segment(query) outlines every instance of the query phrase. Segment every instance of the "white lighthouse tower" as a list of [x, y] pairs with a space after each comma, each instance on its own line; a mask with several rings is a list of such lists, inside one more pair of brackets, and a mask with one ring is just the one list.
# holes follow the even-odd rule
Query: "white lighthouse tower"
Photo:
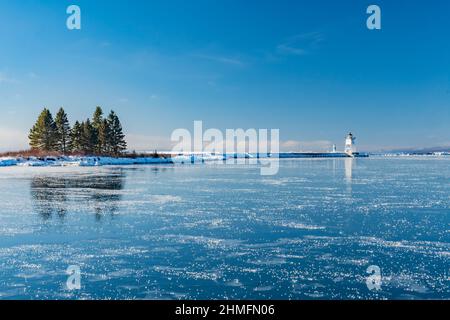
[[346, 138], [345, 143], [345, 153], [351, 156], [356, 152], [355, 143], [356, 138], [354, 137], [352, 133], [349, 133]]

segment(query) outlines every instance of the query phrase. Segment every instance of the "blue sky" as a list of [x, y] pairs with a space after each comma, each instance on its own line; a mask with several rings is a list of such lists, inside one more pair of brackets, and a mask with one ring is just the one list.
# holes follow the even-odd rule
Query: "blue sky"
[[[72, 121], [90, 116], [95, 106], [100, 105], [106, 110], [113, 109], [120, 115], [131, 148], [142, 149], [166, 148], [172, 130], [179, 128], [193, 128], [193, 120], [202, 120], [206, 128], [279, 128], [283, 150], [322, 150], [335, 142], [341, 150], [345, 133], [355, 131], [360, 149], [373, 150], [388, 148], [450, 145], [450, 3], [446, 1], [293, 1], [220, 0], [212, 1], [74, 1], [0, 0], [0, 150], [26, 148], [28, 131], [43, 106], [55, 111], [63, 105]], [[80, 5], [82, 12], [82, 30], [70, 32], [66, 27], [66, 7], [71, 4]], [[366, 28], [366, 8], [371, 4], [378, 4], [382, 11], [382, 31], [371, 31]]]

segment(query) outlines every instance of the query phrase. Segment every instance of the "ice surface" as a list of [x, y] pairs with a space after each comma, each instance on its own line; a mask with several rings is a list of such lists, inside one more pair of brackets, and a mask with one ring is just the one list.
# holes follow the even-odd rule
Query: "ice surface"
[[[258, 165], [238, 165], [218, 163], [207, 165], [160, 164], [103, 166], [47, 166], [38, 168], [17, 166], [0, 168], [0, 298], [120, 299], [210, 299], [319, 299], [450, 298], [450, 158], [397, 158], [281, 160], [279, 174], [272, 177], [261, 177]], [[82, 273], [81, 291], [68, 291], [65, 287], [67, 277], [66, 270], [69, 265], [79, 265]], [[371, 291], [366, 287], [367, 269], [371, 265], [379, 265], [383, 276], [382, 291]]]

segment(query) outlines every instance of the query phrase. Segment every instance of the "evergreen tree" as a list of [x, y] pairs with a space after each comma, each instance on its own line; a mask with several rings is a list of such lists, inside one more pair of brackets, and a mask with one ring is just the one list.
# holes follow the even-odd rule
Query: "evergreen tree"
[[29, 137], [30, 143], [31, 148], [44, 151], [54, 151], [56, 148], [56, 133], [57, 129], [51, 113], [46, 107], [39, 116], [35, 124], [30, 131]]
[[66, 114], [63, 108], [60, 108], [57, 114], [55, 119], [56, 131], [56, 144], [57, 150], [65, 154], [70, 151], [70, 131], [71, 133], [69, 122]]
[[98, 146], [100, 147], [99, 152], [101, 154], [111, 154], [111, 150], [110, 139], [111, 132], [108, 120], [107, 119], [103, 119], [99, 127], [98, 132]]
[[82, 139], [83, 135], [83, 128], [79, 121], [76, 121], [71, 131], [70, 138], [70, 149], [74, 152], [79, 152], [83, 151], [82, 149], [83, 143]]
[[89, 119], [86, 120], [86, 121], [82, 123], [82, 151], [86, 154], [93, 154], [96, 143], [95, 134], [94, 129]]
[[103, 151], [103, 145], [100, 139], [100, 133], [101, 127], [103, 124], [103, 111], [101, 107], [97, 106], [95, 111], [93, 115], [92, 126], [94, 131], [94, 135], [95, 145], [94, 150], [97, 154], [101, 154]]
[[110, 153], [115, 156], [119, 155], [126, 150], [127, 146], [120, 121], [118, 117], [113, 110], [111, 111], [108, 117], [108, 125], [110, 131], [108, 137], [108, 145], [110, 149]]

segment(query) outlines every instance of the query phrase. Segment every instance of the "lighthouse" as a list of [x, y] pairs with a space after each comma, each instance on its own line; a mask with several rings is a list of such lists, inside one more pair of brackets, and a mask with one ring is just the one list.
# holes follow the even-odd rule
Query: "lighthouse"
[[345, 143], [345, 153], [351, 156], [356, 152], [355, 143], [356, 138], [355, 137], [352, 133], [349, 133], [346, 138]]

